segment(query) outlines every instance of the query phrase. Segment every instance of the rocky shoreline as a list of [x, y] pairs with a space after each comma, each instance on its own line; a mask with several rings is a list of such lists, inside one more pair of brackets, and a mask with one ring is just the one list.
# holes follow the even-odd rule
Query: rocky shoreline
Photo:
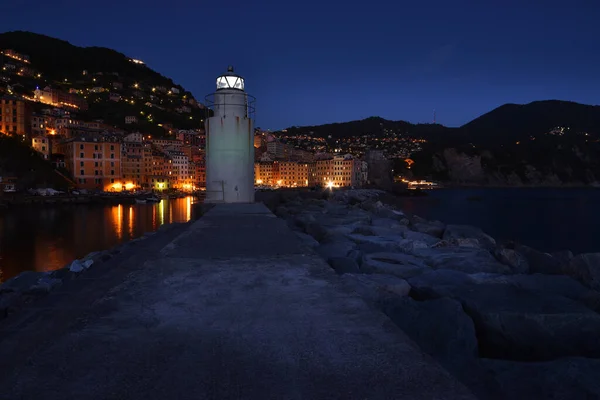
[[78, 278], [95, 265], [105, 264], [117, 255], [139, 242], [147, 239], [159, 233], [167, 231], [181, 225], [181, 223], [163, 224], [156, 232], [148, 232], [139, 238], [133, 239], [107, 250], [92, 252], [81, 258], [74, 260], [62, 268], [56, 270], [40, 272], [34, 271], [25, 271], [1, 284], [0, 285], [0, 321], [18, 311], [29, 304], [47, 295], [67, 282]]
[[571, 399], [600, 397], [600, 253], [574, 256], [571, 252], [545, 253], [514, 243], [499, 243], [476, 227], [446, 224], [408, 215], [378, 200], [385, 192], [374, 190], [348, 190], [335, 192], [330, 199], [303, 198], [299, 192], [285, 195], [274, 209], [277, 216], [284, 218], [305, 244], [320, 254], [341, 277], [342, 281], [375, 308], [384, 312], [422, 348], [481, 398], [531, 399], [536, 398]]

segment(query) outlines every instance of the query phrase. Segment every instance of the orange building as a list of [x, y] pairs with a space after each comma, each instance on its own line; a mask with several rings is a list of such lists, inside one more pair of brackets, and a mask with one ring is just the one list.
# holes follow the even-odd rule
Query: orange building
[[254, 177], [255, 185], [265, 185], [272, 186], [276, 185], [276, 177], [275, 170], [273, 162], [256, 162], [254, 165]]
[[31, 129], [32, 107], [27, 101], [21, 100], [11, 97], [0, 98], [0, 132], [7, 134], [13, 134], [21, 136], [27, 139], [31, 138]]
[[109, 135], [87, 135], [68, 139], [58, 144], [58, 153], [64, 154], [66, 167], [70, 171], [79, 187], [85, 189], [111, 191], [119, 191], [126, 188], [125, 184], [122, 180], [121, 169], [121, 144], [117, 138]]
[[308, 173], [309, 169], [307, 163], [301, 163], [289, 161], [276, 161], [274, 164], [274, 179], [278, 186], [289, 187], [308, 187]]

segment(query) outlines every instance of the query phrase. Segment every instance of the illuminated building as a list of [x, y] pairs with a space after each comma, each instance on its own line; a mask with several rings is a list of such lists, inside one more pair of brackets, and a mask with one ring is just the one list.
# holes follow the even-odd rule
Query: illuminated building
[[83, 110], [87, 110], [88, 106], [87, 101], [82, 97], [76, 94], [66, 93], [60, 90], [47, 87], [43, 89], [36, 88], [33, 99], [39, 102], [57, 107], [65, 107]]
[[277, 178], [273, 162], [256, 162], [254, 165], [254, 175], [255, 185], [264, 185], [273, 186], [276, 184]]
[[32, 139], [32, 148], [41, 154], [45, 160], [49, 160], [52, 153], [51, 148], [51, 143], [49, 139], [45, 136], [34, 136]]
[[0, 133], [18, 135], [27, 138], [31, 138], [31, 126], [32, 110], [31, 106], [27, 101], [21, 100], [11, 97], [2, 97], [0, 100]]
[[70, 171], [79, 187], [84, 189], [88, 189], [110, 191], [119, 191], [123, 189], [125, 184], [122, 182], [121, 169], [121, 144], [116, 137], [107, 135], [91, 134], [68, 139], [58, 144], [57, 152], [64, 155], [66, 168]]
[[133, 133], [124, 137], [122, 145], [122, 157], [121, 161], [122, 169], [122, 179], [126, 186], [128, 185], [132, 188], [136, 189], [145, 187], [144, 183], [146, 182], [146, 163], [144, 147], [143, 135], [139, 133]]
[[254, 98], [244, 91], [244, 79], [233, 73], [233, 67], [229, 67], [227, 73], [218, 77], [216, 82], [217, 88], [214, 94], [207, 96], [207, 101], [213, 111], [214, 115], [206, 120], [207, 141], [206, 146], [206, 197], [205, 202], [246, 203], [254, 202], [254, 165], [253, 126]]
[[309, 168], [307, 163], [300, 163], [288, 161], [274, 161], [275, 173], [275, 179], [278, 186], [289, 187], [304, 187], [308, 186], [308, 180]]

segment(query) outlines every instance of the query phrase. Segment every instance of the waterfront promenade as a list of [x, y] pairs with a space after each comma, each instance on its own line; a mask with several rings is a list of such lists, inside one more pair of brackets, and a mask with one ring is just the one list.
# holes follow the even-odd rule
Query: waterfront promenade
[[262, 204], [217, 205], [197, 221], [155, 235], [128, 248], [105, 264], [94, 266], [82, 276], [64, 285], [45, 298], [0, 323], [0, 399], [321, 399], [472, 399], [472, 395], [434, 361], [423, 353], [395, 324], [342, 285], [340, 279], [323, 260], [301, 242], [282, 220], [277, 218]]

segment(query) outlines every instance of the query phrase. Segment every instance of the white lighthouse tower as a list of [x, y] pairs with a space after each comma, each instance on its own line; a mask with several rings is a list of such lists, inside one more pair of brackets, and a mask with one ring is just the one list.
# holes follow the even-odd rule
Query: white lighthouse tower
[[206, 97], [206, 104], [213, 111], [214, 115], [206, 120], [206, 196], [205, 203], [249, 203], [254, 202], [254, 142], [253, 123], [255, 98], [244, 91], [244, 80], [241, 76], [234, 74], [231, 65], [225, 74], [218, 77], [216, 81], [217, 88], [216, 92]]

